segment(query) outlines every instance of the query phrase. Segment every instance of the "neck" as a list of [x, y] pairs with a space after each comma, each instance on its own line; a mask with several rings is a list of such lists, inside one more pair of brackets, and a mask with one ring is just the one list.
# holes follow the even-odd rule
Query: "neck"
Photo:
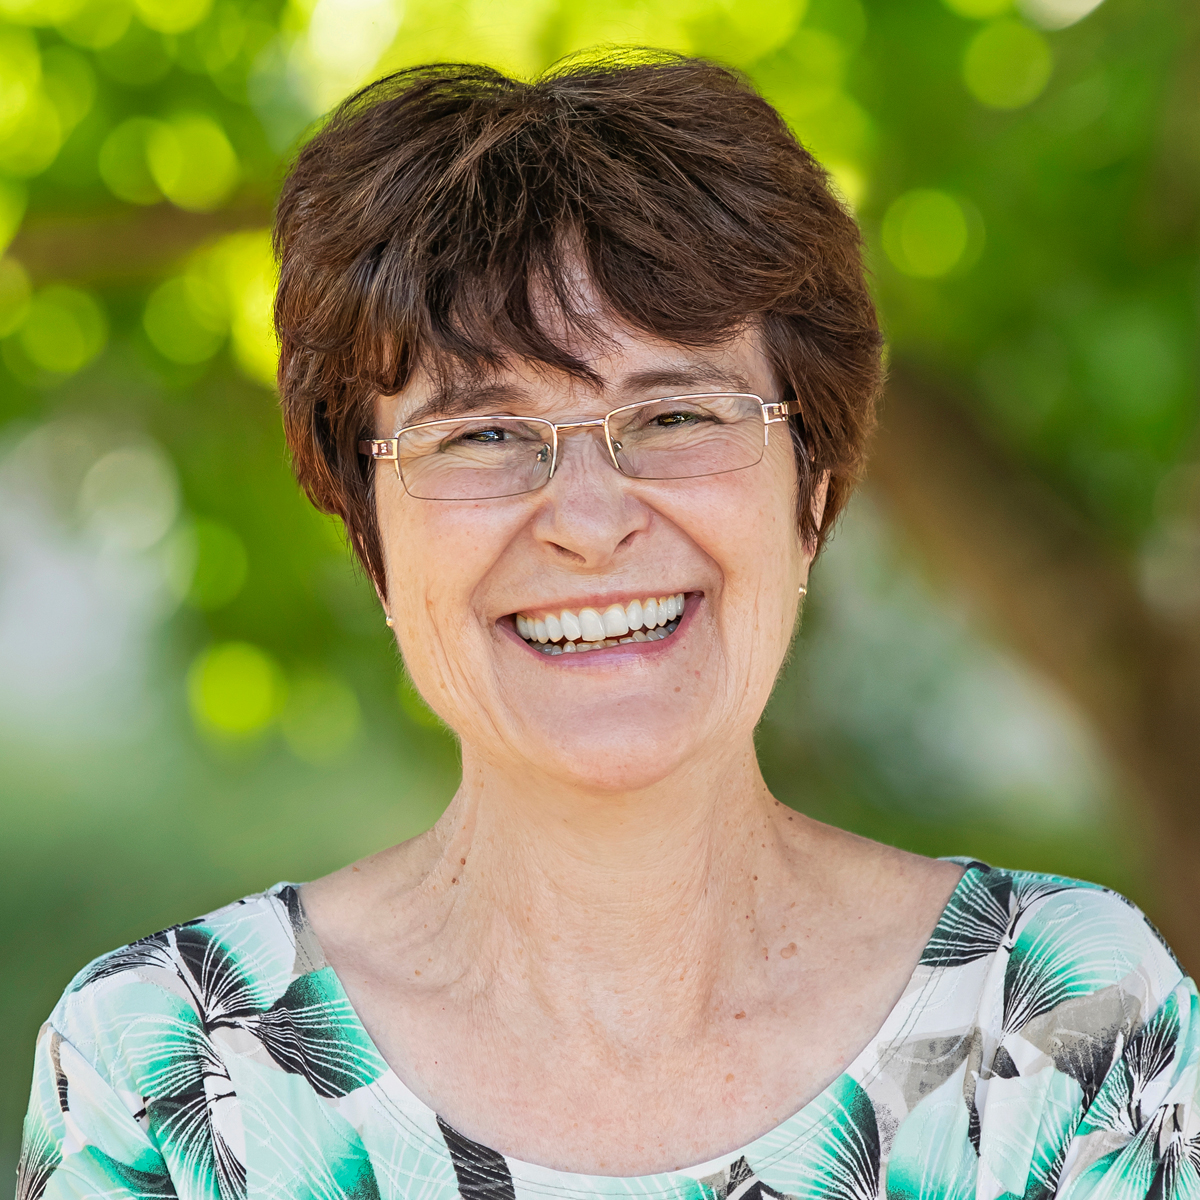
[[438, 941], [460, 948], [452, 975], [485, 989], [498, 977], [535, 995], [542, 1009], [582, 1012], [587, 1019], [628, 1026], [641, 996], [659, 998], [649, 1012], [662, 1013], [662, 989], [668, 985], [682, 1022], [710, 1002], [714, 983], [735, 963], [757, 955], [762, 901], [793, 891], [797, 832], [808, 822], [774, 802], [759, 772], [751, 743], [723, 762], [692, 766], [685, 775], [636, 792], [590, 793], [546, 781], [511, 777], [464, 751], [463, 784], [429, 841], [419, 886], [407, 893], [411, 901], [435, 912]]

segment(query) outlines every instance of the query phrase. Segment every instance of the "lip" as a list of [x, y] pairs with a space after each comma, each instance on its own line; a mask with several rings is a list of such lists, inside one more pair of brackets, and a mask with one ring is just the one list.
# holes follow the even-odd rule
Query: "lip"
[[[614, 664], [631, 659], [664, 652], [687, 630], [705, 598], [705, 593], [698, 591], [684, 591], [685, 610], [673, 634], [668, 638], [657, 641], [625, 644], [579, 654], [546, 655], [530, 646], [516, 631], [514, 613], [502, 618], [497, 624], [504, 634], [524, 651], [548, 667], [562, 667], [568, 669], [584, 669], [605, 664]], [[580, 602], [563, 602], [562, 608], [596, 607], [602, 603], [606, 608], [609, 604], [627, 602], [633, 593], [625, 592], [600, 601], [591, 599]], [[672, 594], [668, 592], [658, 593], [647, 591], [645, 595]]]

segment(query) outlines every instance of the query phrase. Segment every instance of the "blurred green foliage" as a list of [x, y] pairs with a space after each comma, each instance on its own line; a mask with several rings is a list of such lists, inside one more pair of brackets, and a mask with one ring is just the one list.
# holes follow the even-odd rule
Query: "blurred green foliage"
[[[397, 66], [438, 59], [480, 60], [527, 74], [582, 46], [638, 42], [709, 55], [744, 68], [822, 160], [862, 222], [893, 353], [945, 380], [1004, 452], [1027, 465], [1134, 563], [1149, 601], [1171, 611], [1200, 609], [1200, 488], [1195, 470], [1200, 155], [1197, 14], [1189, 0], [1040, 0], [737, 0], [0, 0], [0, 249], [0, 420], [0, 893], [2, 920], [0, 1161], [14, 1162], [33, 1034], [73, 970], [112, 945], [275, 882], [311, 876], [425, 827], [456, 786], [456, 749], [397, 664], [372, 591], [351, 565], [338, 529], [308, 508], [289, 478], [271, 387], [269, 207], [289, 152], [317, 116], [360, 82]], [[1078, 718], [975, 630], [959, 603], [922, 583], [887, 516], [864, 501], [818, 572], [803, 637], [762, 729], [763, 764], [780, 797], [821, 817], [931, 853], [968, 853], [1089, 876], [1144, 895], [1136, 831]]]

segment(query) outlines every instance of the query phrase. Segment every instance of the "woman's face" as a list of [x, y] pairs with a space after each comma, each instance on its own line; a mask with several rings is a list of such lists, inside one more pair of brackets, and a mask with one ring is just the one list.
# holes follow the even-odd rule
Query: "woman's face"
[[[654, 481], [626, 478], [611, 466], [600, 430], [586, 429], [562, 434], [555, 477], [534, 493], [481, 501], [440, 501], [411, 498], [388, 463], [378, 465], [375, 493], [387, 572], [388, 606], [408, 670], [427, 702], [463, 740], [464, 756], [604, 791], [650, 787], [682, 764], [746, 749], [786, 651], [811, 556], [797, 534], [797, 467], [786, 427], [776, 424], [761, 463], [747, 469], [692, 479]], [[617, 327], [603, 350], [589, 361], [602, 387], [548, 372], [514, 369], [489, 378], [485, 397], [463, 395], [476, 411], [540, 417], [557, 422], [592, 420], [623, 404], [669, 395], [724, 390], [781, 398], [758, 332], [750, 331], [715, 349], [690, 350]], [[516, 618], [558, 617], [623, 608], [628, 622], [631, 604], [683, 595], [684, 615], [668, 636], [585, 651], [545, 654], [520, 635]], [[431, 399], [434, 382], [420, 374], [403, 393], [378, 402], [378, 435], [389, 436]]]

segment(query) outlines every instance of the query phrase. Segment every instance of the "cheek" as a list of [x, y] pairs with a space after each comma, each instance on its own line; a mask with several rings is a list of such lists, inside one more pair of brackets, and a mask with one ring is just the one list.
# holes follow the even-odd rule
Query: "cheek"
[[747, 471], [744, 478], [708, 493], [701, 502], [690, 506], [693, 535], [720, 570], [721, 592], [713, 611], [732, 673], [727, 682], [740, 703], [765, 701], [790, 644], [798, 603], [798, 589], [804, 574], [805, 553], [797, 522], [797, 477], [793, 460], [780, 454], [772, 461], [764, 459], [761, 472]]
[[435, 652], [443, 656], [477, 652], [477, 641], [485, 632], [474, 607], [490, 574], [522, 522], [521, 514], [495, 504], [467, 504], [416, 500], [406, 497], [381, 510], [379, 521], [388, 581], [388, 593], [405, 657], [421, 658]]
[[676, 510], [676, 520], [719, 567], [725, 587], [738, 599], [767, 604], [770, 594], [777, 591], [785, 605], [791, 598], [793, 579], [802, 568], [804, 553], [797, 522], [797, 477], [789, 446], [780, 448], [772, 444], [769, 455], [757, 468], [711, 479], [687, 497], [686, 505]]
[[461, 610], [469, 600], [481, 539], [469, 523], [445, 520], [450, 514], [426, 511], [427, 502], [407, 500], [380, 512], [380, 528], [388, 585], [388, 597], [408, 655], [410, 634], [426, 640], [446, 621], [461, 620]]

